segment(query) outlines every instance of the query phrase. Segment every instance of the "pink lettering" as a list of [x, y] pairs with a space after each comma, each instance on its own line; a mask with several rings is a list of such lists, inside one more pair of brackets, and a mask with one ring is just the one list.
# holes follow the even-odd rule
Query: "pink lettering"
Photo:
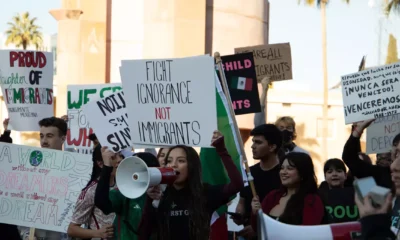
[[65, 197], [68, 191], [68, 177], [46, 176], [42, 174], [36, 174], [24, 172], [25, 173], [13, 172], [9, 172], [7, 175], [4, 171], [0, 171], [0, 185], [10, 190], [13, 190], [25, 192], [36, 192], [39, 194], [52, 195], [60, 197]]

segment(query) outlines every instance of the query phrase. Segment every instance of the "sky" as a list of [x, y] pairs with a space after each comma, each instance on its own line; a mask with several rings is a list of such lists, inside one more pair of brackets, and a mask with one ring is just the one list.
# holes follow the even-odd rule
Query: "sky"
[[[381, 4], [384, 0], [353, 0], [348, 4], [341, 0], [331, 0], [327, 8], [327, 27], [328, 71], [329, 85], [332, 86], [340, 81], [340, 76], [351, 73], [356, 72], [363, 55], [367, 55], [366, 67], [381, 65], [385, 63], [389, 33], [393, 34], [399, 41], [400, 47], [400, 28], [394, 28], [400, 25], [400, 18], [392, 14], [389, 19], [383, 16]], [[270, 0], [270, 43], [290, 42], [292, 51], [293, 80], [285, 81], [275, 84], [276, 89], [292, 89], [310, 91], [323, 88], [322, 62], [321, 19], [320, 10], [316, 7], [309, 7], [295, 0]], [[48, 12], [52, 9], [58, 9], [61, 5], [61, 0], [12, 0], [7, 2], [7, 8], [0, 8], [0, 32], [6, 31], [8, 21], [17, 13], [28, 11], [34, 16], [38, 18], [37, 24], [42, 26], [42, 31], [46, 34], [53, 34], [57, 32], [57, 22]], [[382, 26], [380, 32], [380, 21]]]

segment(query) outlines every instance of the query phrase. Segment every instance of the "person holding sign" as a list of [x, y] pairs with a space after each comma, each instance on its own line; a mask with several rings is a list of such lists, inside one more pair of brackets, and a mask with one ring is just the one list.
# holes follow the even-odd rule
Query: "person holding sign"
[[[325, 162], [324, 167], [324, 173], [326, 181], [325, 184], [321, 184], [319, 188], [319, 193], [322, 198], [325, 205], [327, 211], [330, 217], [329, 222], [332, 223], [337, 223], [357, 221], [359, 217], [358, 210], [355, 204], [354, 199], [354, 190], [352, 184], [352, 180], [347, 177], [345, 163], [341, 160], [336, 158], [332, 158]], [[349, 183], [352, 186], [346, 186], [346, 182], [349, 180], [351, 180]]]
[[[45, 148], [62, 151], [62, 149], [67, 133], [67, 125], [66, 121], [68, 120], [65, 115], [60, 118], [56, 117], [45, 118], [39, 121], [40, 131], [40, 144], [42, 148]], [[58, 232], [39, 229], [36, 229], [35, 234], [36, 238], [42, 238], [48, 240], [56, 240], [63, 239], [63, 233]]]
[[361, 147], [360, 140], [361, 136], [364, 131], [374, 120], [367, 120], [356, 123], [351, 134], [344, 147], [342, 155], [342, 158], [354, 177], [361, 178], [372, 176], [374, 177], [378, 185], [383, 187], [392, 188], [392, 182], [390, 178], [390, 169], [387, 165], [387, 167], [372, 165], [364, 161], [359, 158], [359, 152], [361, 152]]
[[286, 155], [286, 157], [281, 167], [280, 174], [282, 185], [281, 189], [272, 191], [263, 199], [261, 205], [258, 196], [254, 196], [252, 203], [252, 225], [254, 229], [257, 229], [257, 211], [262, 208], [263, 212], [273, 218], [283, 223], [295, 225], [318, 225], [323, 223], [325, 219], [325, 209], [322, 201], [318, 194], [317, 183], [312, 160], [308, 154], [304, 153], [293, 152]]
[[[212, 213], [221, 206], [228, 203], [231, 197], [236, 195], [244, 185], [241, 174], [235, 165], [226, 149], [223, 136], [220, 132], [214, 131], [212, 140], [212, 144], [216, 149], [224, 165], [230, 179], [230, 183], [222, 185], [210, 185], [202, 184], [200, 157], [194, 148], [180, 145], [172, 147], [167, 154], [166, 159], [167, 166], [173, 168], [179, 174], [173, 186], [168, 186], [164, 192], [161, 191], [160, 186], [149, 188], [147, 192], [148, 196], [145, 208], [139, 228], [139, 240], [148, 240], [152, 232], [158, 233], [158, 239], [165, 240], [200, 240], [209, 239], [210, 233], [210, 224]], [[157, 210], [152, 205], [152, 200], [161, 200]]]
[[[71, 222], [68, 228], [68, 235], [71, 237], [78, 237], [84, 239], [103, 239], [112, 238], [114, 229], [112, 224], [116, 214], [112, 214], [106, 215], [99, 209], [95, 207], [95, 193], [98, 183], [98, 179], [100, 175], [101, 169], [103, 166], [103, 160], [101, 150], [101, 145], [97, 145], [92, 154], [93, 168], [90, 180], [87, 185], [82, 191], [75, 205], [75, 207]], [[110, 185], [114, 185], [114, 177], [109, 178]], [[86, 229], [80, 226], [86, 224], [88, 224], [90, 228]]]
[[[115, 160], [118, 168], [119, 162], [128, 157], [132, 156], [133, 152], [124, 150], [116, 154], [106, 147], [102, 147], [102, 154], [104, 162], [104, 166], [100, 177], [95, 196], [95, 205], [105, 214], [116, 213], [116, 219], [114, 223], [115, 227], [115, 237], [120, 240], [138, 240], [137, 230], [142, 214], [142, 210], [144, 206], [146, 198], [145, 194], [136, 199], [132, 199], [126, 198], [118, 189], [109, 190], [108, 182], [113, 178], [112, 174], [113, 168], [113, 163]], [[134, 155], [142, 159], [148, 167], [159, 167], [158, 161], [153, 154], [146, 152], [135, 153]]]
[[[19, 231], [16, 225], [12, 225], [8, 224], [0, 223], [0, 231], [4, 239], [13, 240], [20, 240], [21, 238]], [[12, 138], [10, 137], [11, 131], [9, 130], [8, 129], [9, 118], [6, 118], [3, 122], [4, 132], [0, 137], [0, 142], [11, 143], [12, 143]]]

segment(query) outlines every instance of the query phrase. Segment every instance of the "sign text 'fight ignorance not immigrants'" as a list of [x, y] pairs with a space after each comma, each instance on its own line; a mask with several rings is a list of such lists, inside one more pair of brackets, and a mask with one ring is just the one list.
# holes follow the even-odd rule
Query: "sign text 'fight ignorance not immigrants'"
[[[138, 61], [122, 61], [121, 73], [123, 86], [128, 104], [129, 126], [134, 133], [133, 142], [139, 144], [162, 145], [172, 145], [181, 144], [195, 146], [210, 146], [209, 137], [211, 137], [213, 124], [216, 128], [216, 112], [214, 72], [212, 59], [205, 57], [182, 59], [150, 60]], [[209, 116], [214, 116], [214, 119]]]

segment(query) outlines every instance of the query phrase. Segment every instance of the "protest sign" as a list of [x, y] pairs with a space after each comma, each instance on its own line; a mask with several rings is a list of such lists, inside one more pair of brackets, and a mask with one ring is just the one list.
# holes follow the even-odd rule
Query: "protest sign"
[[320, 195], [324, 200], [325, 207], [327, 212], [330, 216], [331, 223], [339, 223], [357, 221], [359, 218], [359, 212], [354, 200], [354, 188], [350, 187], [343, 188], [336, 188], [320, 190]]
[[270, 81], [275, 81], [288, 80], [292, 79], [292, 65], [291, 50], [290, 43], [282, 43], [278, 44], [274, 44], [253, 46], [249, 47], [235, 48], [235, 54], [240, 53], [253, 52], [256, 73], [258, 82], [260, 82], [265, 77], [270, 77]]
[[82, 106], [86, 104], [90, 101], [97, 100], [104, 97], [109, 95], [122, 89], [122, 85], [119, 83], [115, 83], [113, 84], [104, 84], [82, 85], [68, 85], [67, 89], [68, 93], [67, 98], [67, 113], [69, 118], [68, 125], [68, 130], [67, 137], [65, 143], [65, 148], [67, 149], [71, 148], [76, 150], [76, 152], [87, 154], [91, 154], [93, 148], [90, 141], [88, 137], [93, 131], [90, 126], [88, 120], [86, 116], [82, 110]]
[[240, 54], [224, 56], [221, 57], [224, 70], [228, 87], [232, 102], [233, 107], [235, 111], [235, 115], [239, 115], [244, 114], [260, 112], [261, 110], [260, 102], [259, 97], [254, 63], [253, 52]]
[[400, 63], [395, 63], [389, 65], [373, 68], [355, 73], [343, 76], [341, 81], [345, 120], [346, 125], [354, 122], [384, 117], [399, 114], [400, 104]]
[[400, 133], [400, 114], [395, 115], [391, 115], [386, 117], [376, 119], [367, 129], [367, 135], [366, 152], [367, 154], [378, 153], [386, 153], [391, 151], [392, 147], [392, 143], [395, 136]]
[[96, 101], [92, 101], [83, 106], [83, 111], [87, 118], [99, 141], [102, 146], [107, 146], [111, 151], [118, 152], [132, 145], [131, 135], [128, 123], [128, 118], [124, 96], [124, 92], [120, 91]]
[[61, 232], [66, 232], [71, 219], [75, 204], [81, 191], [86, 185], [89, 180], [92, 169], [92, 161], [89, 156], [63, 151], [31, 147], [13, 144], [0, 143], [0, 162], [1, 166], [0, 173], [0, 222], [22, 226]]
[[20, 50], [0, 50], [0, 83], [4, 100], [8, 111], [8, 115], [10, 119], [9, 126], [9, 130], [24, 131], [40, 131], [38, 123], [41, 119], [54, 116], [53, 75], [53, 55], [49, 52], [26, 51]]
[[210, 141], [213, 131], [217, 129], [214, 58], [202, 56], [177, 59], [149, 60], [123, 60], [120, 69], [129, 119], [128, 123], [131, 130], [133, 144], [170, 146], [180, 144], [198, 147], [210, 147]]

